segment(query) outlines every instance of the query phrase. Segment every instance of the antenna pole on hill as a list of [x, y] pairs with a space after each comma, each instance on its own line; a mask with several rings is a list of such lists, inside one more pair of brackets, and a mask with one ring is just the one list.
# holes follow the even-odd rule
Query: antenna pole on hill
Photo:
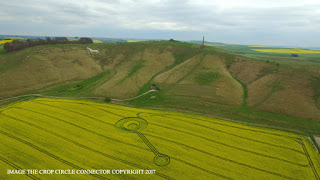
[[203, 37], [202, 46], [201, 44], [200, 48], [203, 49], [205, 48], [204, 43], [204, 35]]

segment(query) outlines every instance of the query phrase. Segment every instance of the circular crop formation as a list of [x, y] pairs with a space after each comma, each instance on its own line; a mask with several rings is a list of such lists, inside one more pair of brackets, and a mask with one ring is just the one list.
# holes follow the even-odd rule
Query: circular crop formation
[[159, 153], [156, 149], [146, 138], [140, 131], [147, 127], [148, 123], [146, 120], [139, 117], [128, 117], [121, 119], [117, 122], [116, 121], [115, 127], [124, 131], [132, 133], [137, 133], [144, 142], [151, 150], [155, 155], [153, 162], [158, 166], [165, 166], [169, 164], [170, 162], [170, 157], [164, 154]]
[[115, 127], [125, 131], [127, 132], [134, 133], [137, 131], [140, 131], [146, 128], [148, 124], [149, 123], [145, 120], [139, 117], [127, 117], [118, 121], [115, 125]]
[[154, 158], [153, 160], [156, 165], [161, 166], [165, 166], [169, 164], [170, 162], [170, 157], [164, 154], [157, 154]]

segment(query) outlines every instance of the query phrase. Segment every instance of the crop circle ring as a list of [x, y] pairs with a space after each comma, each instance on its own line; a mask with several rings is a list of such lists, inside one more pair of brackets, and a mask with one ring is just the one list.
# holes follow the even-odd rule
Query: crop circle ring
[[137, 131], [140, 131], [146, 128], [148, 124], [149, 123], [145, 120], [139, 117], [127, 117], [118, 121], [115, 125], [116, 128], [123, 130], [127, 132], [134, 133]]

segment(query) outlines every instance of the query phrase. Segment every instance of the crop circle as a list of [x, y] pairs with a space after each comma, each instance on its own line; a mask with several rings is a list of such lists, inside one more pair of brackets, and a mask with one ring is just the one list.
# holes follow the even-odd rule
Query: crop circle
[[148, 123], [147, 121], [141, 118], [137, 117], [127, 117], [122, 119], [117, 122], [116, 121], [115, 127], [122, 130], [129, 132], [134, 133], [137, 131], [141, 131], [143, 129], [147, 127]]
[[164, 154], [159, 154], [155, 156], [153, 161], [154, 161], [155, 164], [159, 166], [165, 166], [169, 164], [170, 163], [170, 159], [169, 156], [168, 156]]

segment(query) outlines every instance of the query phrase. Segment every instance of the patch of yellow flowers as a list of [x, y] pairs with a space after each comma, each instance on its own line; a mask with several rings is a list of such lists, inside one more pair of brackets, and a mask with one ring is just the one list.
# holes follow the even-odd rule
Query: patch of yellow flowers
[[286, 48], [280, 49], [280, 48], [278, 49], [250, 49], [252, 50], [260, 52], [264, 52], [277, 53], [289, 53], [306, 54], [320, 54], [320, 49], [318, 50], [313, 49], [313, 50], [306, 49], [294, 48]]
[[93, 43], [104, 43], [100, 40], [93, 40]]
[[0, 40], [0, 44], [4, 44], [8, 42], [12, 42], [14, 40]]
[[127, 42], [139, 42], [143, 40], [128, 39], [127, 39]]

